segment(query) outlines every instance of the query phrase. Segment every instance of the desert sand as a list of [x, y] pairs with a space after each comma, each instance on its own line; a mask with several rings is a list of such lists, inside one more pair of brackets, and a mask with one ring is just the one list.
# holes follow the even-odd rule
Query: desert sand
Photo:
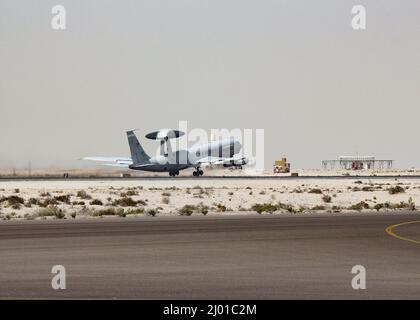
[[367, 212], [413, 210], [420, 208], [420, 179], [389, 178], [385, 179], [321, 179], [264, 179], [208, 179], [204, 178], [181, 180], [174, 179], [162, 180], [73, 180], [51, 181], [32, 180], [24, 181], [0, 181], [0, 220], [20, 219], [93, 218], [113, 216], [120, 217], [142, 215], [195, 215], [276, 214], [289, 213], [296, 214], [354, 212]]

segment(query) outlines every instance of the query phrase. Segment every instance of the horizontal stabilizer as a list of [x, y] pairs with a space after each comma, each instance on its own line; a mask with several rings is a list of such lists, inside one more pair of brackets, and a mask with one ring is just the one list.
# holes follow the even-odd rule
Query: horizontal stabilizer
[[122, 165], [126, 165], [127, 166], [132, 164], [133, 163], [131, 159], [132, 158], [124, 157], [99, 157], [96, 156], [92, 157], [85, 157], [80, 160], [82, 160], [103, 162], [109, 162], [112, 164]]

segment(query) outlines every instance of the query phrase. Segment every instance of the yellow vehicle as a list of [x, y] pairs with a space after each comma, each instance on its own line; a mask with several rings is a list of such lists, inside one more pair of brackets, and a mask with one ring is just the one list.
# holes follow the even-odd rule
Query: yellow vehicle
[[274, 164], [273, 171], [275, 173], [289, 173], [290, 171], [290, 163], [287, 163], [287, 159], [285, 158], [280, 159], [282, 160], [276, 160]]

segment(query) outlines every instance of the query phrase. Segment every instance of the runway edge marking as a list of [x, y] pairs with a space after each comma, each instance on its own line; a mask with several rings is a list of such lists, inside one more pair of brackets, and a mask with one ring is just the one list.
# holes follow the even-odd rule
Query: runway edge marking
[[420, 223], [420, 221], [407, 221], [409, 222], [405, 222], [389, 226], [384, 230], [391, 236], [396, 238], [400, 240], [406, 241], [418, 244], [420, 244], [420, 241], [404, 237], [397, 235], [399, 234], [394, 233], [393, 229], [400, 226], [412, 224], [416, 223]]

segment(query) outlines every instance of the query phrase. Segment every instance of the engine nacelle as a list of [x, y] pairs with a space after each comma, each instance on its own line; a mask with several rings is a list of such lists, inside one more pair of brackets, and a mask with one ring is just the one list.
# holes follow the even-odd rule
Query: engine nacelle
[[230, 160], [226, 160], [223, 164], [224, 167], [238, 167], [244, 165], [246, 165], [248, 162], [247, 158], [240, 158], [242, 159]]
[[158, 156], [152, 157], [150, 160], [151, 163], [159, 164], [160, 165], [164, 165], [168, 163], [168, 158], [166, 156], [160, 155]]

